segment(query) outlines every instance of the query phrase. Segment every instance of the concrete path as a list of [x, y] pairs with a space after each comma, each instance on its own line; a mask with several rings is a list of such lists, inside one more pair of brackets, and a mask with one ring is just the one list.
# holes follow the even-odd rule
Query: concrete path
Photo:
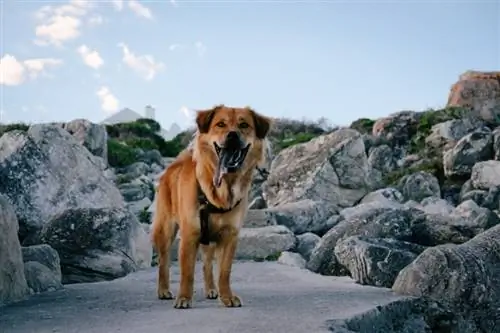
[[[223, 308], [217, 300], [207, 300], [203, 298], [201, 267], [198, 263], [193, 309], [175, 310], [170, 300], [161, 301], [156, 298], [156, 268], [135, 273], [123, 278], [108, 282], [68, 285], [64, 290], [37, 295], [28, 300], [0, 308], [0, 333], [147, 333], [151, 332], [206, 333], [244, 333], [248, 332], [279, 333], [315, 333], [328, 332], [324, 321], [334, 319], [342, 319], [401, 298], [386, 289], [356, 285], [350, 278], [326, 277], [308, 271], [271, 262], [236, 262], [233, 267], [233, 291], [243, 299], [243, 308]], [[177, 293], [179, 277], [178, 265], [174, 265], [172, 270], [173, 292]]]

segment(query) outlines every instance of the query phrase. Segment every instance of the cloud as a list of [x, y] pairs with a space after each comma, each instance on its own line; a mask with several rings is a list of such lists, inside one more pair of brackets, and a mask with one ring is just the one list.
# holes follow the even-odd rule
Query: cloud
[[68, 3], [60, 6], [43, 6], [35, 13], [35, 17], [39, 22], [35, 29], [35, 36], [36, 34], [35, 44], [42, 46], [53, 45], [60, 46], [65, 42], [75, 39], [81, 35], [80, 29], [82, 24], [81, 17], [85, 16], [92, 7], [91, 2], [86, 0], [73, 0]]
[[0, 85], [16, 86], [25, 82], [27, 78], [34, 80], [41, 74], [46, 74], [45, 69], [61, 65], [63, 60], [51, 58], [38, 58], [21, 61], [17, 60], [14, 56], [7, 54], [0, 59]]
[[172, 51], [174, 51], [179, 49], [183, 49], [184, 47], [184, 45], [180, 44], [172, 44], [169, 46], [169, 50]]
[[177, 1], [175, 0], [170, 0], [170, 4], [171, 2], [172, 6], [177, 7], [178, 5]]
[[202, 41], [198, 41], [195, 43], [195, 47], [197, 51], [199, 56], [202, 57], [206, 54], [207, 48], [204, 43], [200, 42]]
[[98, 69], [100, 67], [104, 64], [104, 62], [97, 50], [91, 50], [88, 46], [84, 45], [81, 45], [77, 50], [77, 51], [81, 56], [85, 64], [90, 67], [94, 69]]
[[100, 101], [102, 110], [107, 113], [112, 113], [118, 110], [119, 106], [119, 102], [117, 98], [111, 93], [110, 89], [106, 86], [102, 86], [96, 93], [96, 94]]
[[128, 5], [131, 10], [137, 15], [143, 17], [147, 19], [151, 19], [153, 18], [151, 10], [141, 4], [136, 0], [129, 0]]
[[104, 22], [104, 18], [102, 16], [98, 15], [95, 15], [91, 17], [87, 20], [88, 25], [92, 27], [98, 26], [102, 24]]
[[121, 11], [123, 8], [123, 0], [111, 0], [112, 3], [117, 11]]
[[164, 70], [165, 66], [162, 62], [156, 61], [152, 55], [141, 55], [137, 56], [130, 50], [126, 44], [122, 43], [117, 45], [122, 48], [123, 54], [122, 62], [134, 71], [140, 76], [146, 80], [152, 80], [156, 75], [160, 71]]

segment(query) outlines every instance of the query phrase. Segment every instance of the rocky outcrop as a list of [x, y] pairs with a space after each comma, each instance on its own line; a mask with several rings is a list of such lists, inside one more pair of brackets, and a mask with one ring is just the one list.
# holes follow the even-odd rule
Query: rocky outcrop
[[17, 235], [18, 231], [18, 222], [15, 214], [14, 209], [5, 196], [0, 193], [0, 306], [9, 303], [21, 300], [29, 295], [29, 291], [24, 270], [21, 248]]
[[418, 258], [400, 272], [392, 288], [396, 292], [403, 294], [415, 296], [424, 296], [442, 302], [455, 311], [473, 319], [483, 332], [497, 332], [500, 316], [500, 226], [496, 226], [460, 245], [442, 245], [426, 249]]
[[124, 202], [120, 193], [114, 184], [105, 178], [101, 168], [94, 162], [93, 155], [72, 136], [60, 127], [48, 125], [32, 125], [27, 132], [14, 131], [4, 134], [0, 139], [0, 193], [4, 193], [13, 203], [20, 226], [20, 238], [24, 246], [34, 244], [31, 239], [52, 217], [69, 209], [78, 208], [95, 208], [124, 207]]
[[328, 206], [339, 207], [350, 207], [358, 201], [367, 193], [376, 188], [380, 184], [380, 179], [369, 165], [363, 140], [359, 132], [349, 129], [340, 129], [332, 133], [316, 138], [306, 143], [296, 145], [282, 151], [273, 160], [268, 178], [264, 185], [264, 195], [269, 206], [276, 206], [308, 199], [317, 202], [321, 202]]
[[473, 114], [491, 124], [496, 125], [500, 125], [500, 72], [490, 72], [468, 71], [460, 75], [458, 82], [454, 83], [449, 94], [447, 106], [457, 106], [470, 108]]

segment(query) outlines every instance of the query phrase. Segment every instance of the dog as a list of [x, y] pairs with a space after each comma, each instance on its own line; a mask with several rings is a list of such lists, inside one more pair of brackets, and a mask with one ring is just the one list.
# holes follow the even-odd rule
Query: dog
[[[233, 259], [237, 248], [238, 236], [248, 209], [248, 195], [256, 167], [265, 162], [267, 149], [267, 138], [272, 122], [271, 118], [258, 113], [249, 107], [234, 108], [223, 105], [218, 105], [210, 109], [197, 111], [196, 118], [197, 130], [191, 145], [180, 153], [166, 169], [159, 181], [154, 219], [152, 229], [152, 241], [158, 254], [157, 295], [159, 299], [175, 299], [170, 287], [170, 248], [178, 231], [180, 236], [178, 260], [180, 264], [180, 284], [178, 294], [174, 301], [174, 308], [181, 309], [192, 308], [195, 263], [200, 245], [202, 250], [203, 260], [204, 294], [207, 299], [219, 299], [225, 307], [242, 307], [242, 300], [232, 292], [230, 281]], [[218, 290], [215, 284], [213, 272], [213, 261], [216, 256], [218, 263]]]

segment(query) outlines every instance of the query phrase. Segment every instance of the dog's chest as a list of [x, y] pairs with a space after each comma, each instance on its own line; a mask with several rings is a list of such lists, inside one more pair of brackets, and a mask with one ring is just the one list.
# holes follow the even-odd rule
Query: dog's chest
[[234, 233], [238, 233], [237, 232], [239, 228], [237, 224], [239, 223], [235, 220], [230, 220], [226, 217], [225, 219], [223, 215], [216, 214], [209, 216], [209, 226], [208, 231], [210, 243], [211, 242], [219, 243], [224, 237], [226, 235]]

